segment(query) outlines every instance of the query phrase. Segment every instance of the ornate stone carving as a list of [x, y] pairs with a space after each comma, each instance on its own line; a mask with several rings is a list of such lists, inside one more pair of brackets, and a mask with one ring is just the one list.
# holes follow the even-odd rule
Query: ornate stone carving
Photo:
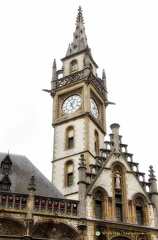
[[121, 174], [120, 176], [119, 171], [116, 171], [115, 178], [115, 189], [121, 189]]
[[56, 239], [56, 240], [59, 239], [72, 240], [76, 240], [77, 238], [77, 233], [72, 229], [65, 224], [61, 223], [58, 224], [54, 223], [39, 223], [35, 228], [32, 233], [32, 236], [35, 237], [50, 238], [51, 240]]
[[3, 219], [3, 221], [1, 218], [0, 223], [0, 234], [7, 235], [11, 235], [15, 236], [13, 235], [21, 236], [23, 233], [24, 229], [21, 228], [23, 227], [19, 225], [21, 224], [16, 223], [13, 221], [6, 219], [8, 220]]

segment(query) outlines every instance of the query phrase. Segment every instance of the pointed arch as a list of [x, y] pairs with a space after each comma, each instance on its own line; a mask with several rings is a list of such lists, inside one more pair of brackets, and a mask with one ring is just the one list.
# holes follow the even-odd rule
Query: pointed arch
[[8, 153], [2, 161], [1, 164], [2, 174], [9, 174], [10, 168], [11, 170], [12, 162], [9, 154]]
[[149, 219], [148, 218], [147, 209], [147, 205], [148, 201], [146, 197], [141, 193], [136, 193], [135, 195], [134, 193], [133, 200], [135, 215], [136, 223], [140, 225], [147, 225]]
[[117, 161], [113, 163], [111, 167], [112, 173], [112, 178], [113, 184], [112, 182], [113, 188], [113, 210], [114, 208], [113, 215], [113, 219], [119, 222], [125, 222], [128, 216], [127, 215], [128, 213], [127, 204], [126, 181], [126, 169], [124, 165], [120, 162]]
[[93, 200], [94, 216], [97, 219], [106, 219], [107, 217], [107, 203], [106, 205], [108, 197], [108, 196], [106, 191], [101, 187], [96, 187], [92, 192]]
[[8, 175], [6, 175], [1, 179], [0, 184], [0, 189], [6, 191], [10, 190], [11, 184], [11, 183], [10, 179]]

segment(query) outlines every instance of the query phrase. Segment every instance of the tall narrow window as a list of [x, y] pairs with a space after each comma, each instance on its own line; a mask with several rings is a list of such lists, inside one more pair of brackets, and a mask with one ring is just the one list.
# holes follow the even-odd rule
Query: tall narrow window
[[95, 138], [94, 146], [96, 154], [99, 154], [99, 135], [97, 131], [95, 129], [94, 136], [95, 134], [94, 138]]
[[95, 218], [98, 219], [102, 219], [105, 217], [104, 213], [105, 215], [104, 210], [105, 210], [104, 207], [105, 207], [104, 205], [105, 195], [104, 190], [100, 189], [96, 189], [96, 191], [95, 189], [93, 194], [94, 198], [94, 208]]
[[73, 60], [71, 63], [71, 70], [72, 72], [77, 70], [77, 60]]
[[95, 215], [97, 216], [94, 216], [98, 219], [102, 219], [102, 201], [96, 200], [95, 203]]
[[69, 186], [73, 185], [73, 173], [71, 172], [72, 173], [68, 173], [67, 176], [67, 185]]
[[123, 196], [120, 195], [115, 195], [116, 210], [116, 220], [118, 221], [122, 221], [122, 201], [121, 197]]
[[137, 205], [136, 210], [136, 215], [137, 223], [141, 225], [143, 224], [143, 216], [142, 207], [138, 207]]
[[66, 186], [70, 186], [73, 185], [73, 179], [74, 173], [73, 175], [74, 169], [73, 170], [74, 166], [73, 168], [73, 163], [71, 160], [67, 162], [66, 165], [66, 172], [65, 170], [66, 174]]
[[136, 223], [140, 225], [146, 225], [148, 222], [148, 216], [147, 211], [148, 213], [147, 206], [147, 201], [146, 197], [142, 194], [141, 193], [137, 193], [133, 198], [133, 200], [135, 207], [135, 211]]
[[67, 147], [65, 148], [70, 149], [72, 149], [74, 146], [74, 130], [72, 126], [71, 126], [67, 128], [66, 137], [67, 138], [66, 143]]

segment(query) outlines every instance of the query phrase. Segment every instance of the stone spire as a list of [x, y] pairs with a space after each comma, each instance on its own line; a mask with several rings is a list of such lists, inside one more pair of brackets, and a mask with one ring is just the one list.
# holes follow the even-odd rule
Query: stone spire
[[87, 48], [88, 47], [87, 38], [85, 32], [84, 21], [82, 13], [82, 11], [81, 7], [79, 7], [78, 12], [78, 13], [76, 21], [76, 27], [75, 31], [73, 35], [73, 40], [71, 44], [70, 43], [67, 51], [66, 56], [68, 56], [75, 53], [83, 50]]

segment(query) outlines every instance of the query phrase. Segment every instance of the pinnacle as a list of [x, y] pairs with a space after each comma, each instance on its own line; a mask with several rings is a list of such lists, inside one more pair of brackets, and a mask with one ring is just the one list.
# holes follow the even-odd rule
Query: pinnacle
[[84, 20], [82, 14], [82, 10], [81, 6], [79, 6], [78, 13], [76, 21], [76, 23], [81, 22], [85, 23], [84, 22]]
[[73, 34], [73, 39], [72, 43], [68, 46], [68, 50], [67, 51], [66, 56], [68, 56], [75, 53], [79, 52], [87, 48], [88, 44], [87, 42], [87, 38], [85, 32], [84, 22], [82, 12], [82, 10], [81, 5], [78, 10], [78, 14], [76, 20], [76, 28], [74, 33]]

